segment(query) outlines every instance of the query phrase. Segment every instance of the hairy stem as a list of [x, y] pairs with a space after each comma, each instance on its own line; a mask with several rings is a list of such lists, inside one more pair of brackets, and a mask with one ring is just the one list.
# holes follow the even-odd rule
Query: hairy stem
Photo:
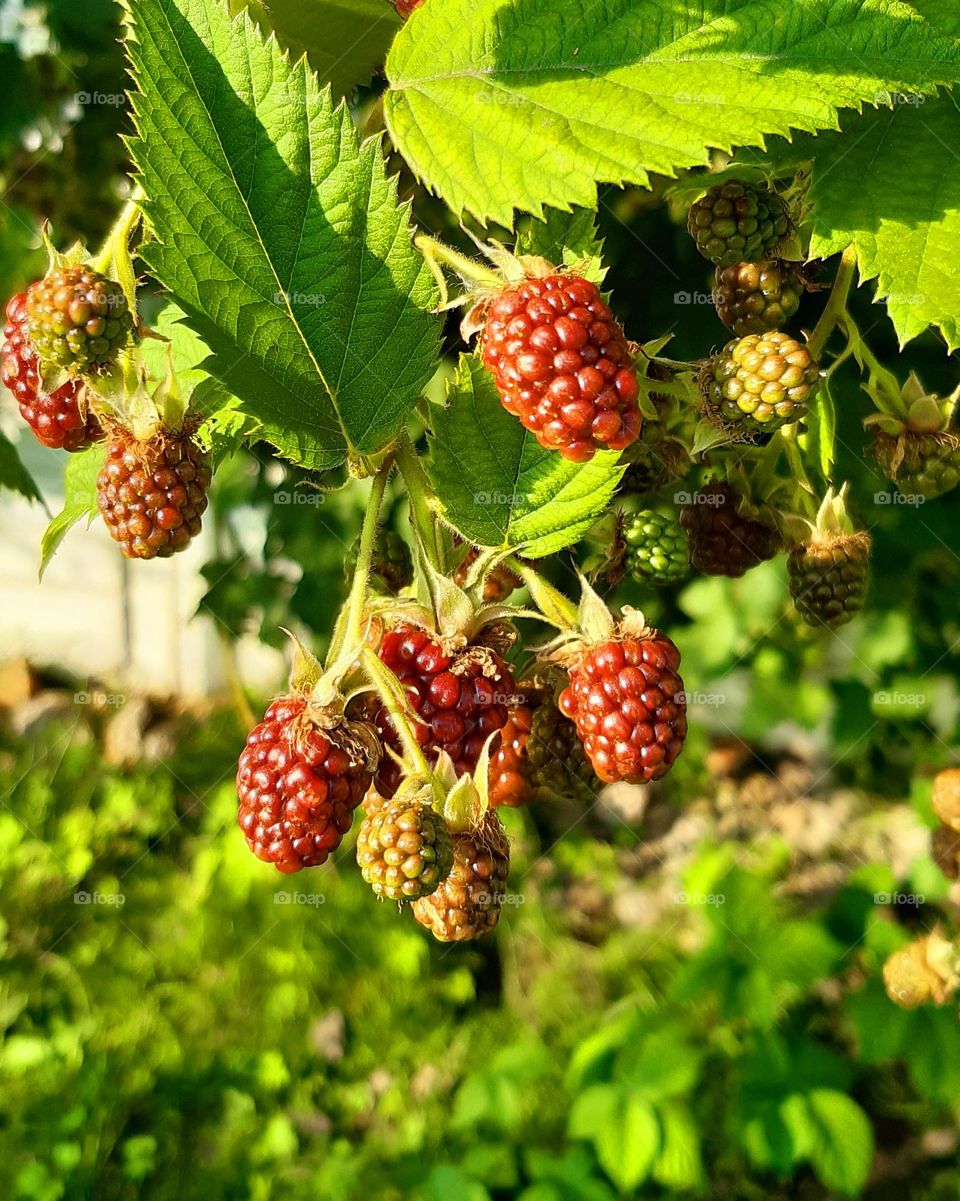
[[435, 568], [442, 571], [446, 568], [442, 532], [430, 504], [432, 493], [426, 474], [410, 440], [408, 433], [404, 430], [396, 449], [396, 462], [407, 491], [413, 523], [420, 541]]
[[354, 572], [346, 608], [346, 620], [334, 632], [327, 658], [328, 664], [334, 663], [346, 646], [354, 647], [360, 644], [363, 634], [363, 615], [368, 591], [371, 559], [375, 546], [377, 529], [386, 488], [394, 460], [389, 456], [381, 465], [374, 477], [362, 527], [356, 567]]
[[419, 773], [429, 773], [430, 768], [416, 739], [407, 716], [407, 700], [399, 680], [370, 648], [365, 648], [361, 653], [361, 666], [376, 690], [388, 712], [394, 729], [399, 736], [408, 767]]

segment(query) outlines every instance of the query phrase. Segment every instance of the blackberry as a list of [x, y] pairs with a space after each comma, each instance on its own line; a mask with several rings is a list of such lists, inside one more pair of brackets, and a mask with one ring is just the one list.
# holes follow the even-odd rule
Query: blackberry
[[0, 349], [0, 377], [17, 402], [20, 413], [38, 440], [46, 447], [74, 452], [81, 450], [104, 435], [99, 421], [86, 405], [81, 381], [70, 380], [50, 393], [43, 392], [39, 369], [39, 361], [27, 334], [26, 292], [12, 297], [7, 306], [3, 345]]
[[364, 878], [378, 896], [401, 902], [411, 901], [432, 893], [449, 873], [453, 864], [453, 846], [446, 822], [429, 804], [397, 796], [363, 819], [357, 841], [356, 856]]
[[96, 372], [112, 365], [129, 338], [134, 321], [121, 286], [88, 266], [77, 265], [58, 270], [32, 285], [27, 293], [28, 330], [30, 339], [41, 363], [59, 366], [78, 374]]
[[790, 265], [778, 260], [765, 260], [758, 262], [739, 262], [727, 267], [721, 267], [716, 270], [714, 297], [719, 318], [737, 335], [760, 334], [781, 329], [795, 316], [799, 308], [803, 287], [798, 271]]
[[904, 432], [898, 436], [892, 436], [876, 430], [873, 451], [878, 463], [887, 478], [896, 484], [900, 493], [906, 496], [916, 495], [928, 499], [934, 499], [953, 489], [960, 481], [960, 438], [950, 432], [928, 433]]
[[647, 582], [666, 587], [679, 582], [688, 577], [690, 569], [688, 540], [676, 516], [669, 516], [654, 510], [644, 510], [628, 517], [623, 534], [627, 547], [626, 567], [637, 582]]
[[551, 699], [538, 706], [534, 712], [529, 737], [526, 744], [526, 755], [530, 783], [536, 789], [553, 796], [573, 798], [588, 801], [594, 798], [599, 783], [578, 736], [576, 724], [565, 716]]
[[752, 334], [730, 341], [722, 352], [709, 361], [701, 379], [706, 413], [714, 423], [731, 432], [752, 435], [757, 432], [770, 431], [801, 419], [819, 384], [819, 367], [805, 346], [786, 334], [775, 331], [763, 335]]
[[637, 376], [627, 339], [595, 284], [575, 275], [559, 273], [540, 278], [530, 277], [504, 288], [488, 305], [481, 337], [482, 360], [495, 379], [504, 407], [518, 418], [544, 448], [555, 450], [571, 461], [586, 462], [600, 449], [623, 449], [636, 439], [640, 426]]
[[740, 497], [727, 483], [714, 482], [698, 490], [681, 510], [680, 522], [689, 539], [692, 566], [705, 574], [737, 578], [760, 563], [774, 557], [781, 548], [781, 537], [776, 529], [762, 521], [746, 517], [738, 512]]
[[119, 544], [125, 557], [141, 559], [166, 558], [185, 548], [200, 531], [202, 516], [207, 506], [207, 490], [211, 477], [209, 457], [186, 428], [180, 432], [162, 431], [149, 440], [139, 440], [123, 428], [115, 427], [109, 435], [106, 461], [97, 481], [98, 506], [111, 535]]
[[786, 206], [781, 198], [765, 185], [734, 181], [713, 186], [700, 200], [690, 206], [687, 227], [702, 255], [720, 267], [728, 267], [742, 261], [754, 261], [771, 257], [780, 246], [790, 231], [791, 225]]
[[499, 818], [489, 809], [476, 828], [453, 834], [453, 866], [450, 873], [434, 892], [413, 902], [412, 911], [417, 922], [430, 930], [437, 940], [444, 942], [477, 940], [488, 934], [497, 924], [503, 902], [509, 869], [509, 843]]
[[814, 539], [792, 549], [788, 558], [788, 576], [791, 593], [800, 616], [809, 625], [836, 629], [850, 621], [863, 608], [869, 575], [871, 540], [866, 532]]

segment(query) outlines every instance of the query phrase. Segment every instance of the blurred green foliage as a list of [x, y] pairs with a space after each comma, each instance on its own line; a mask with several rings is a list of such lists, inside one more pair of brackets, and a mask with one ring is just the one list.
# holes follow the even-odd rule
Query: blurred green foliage
[[[766, 843], [746, 871], [729, 848], [701, 850], [661, 922], [648, 929], [615, 926], [600, 946], [572, 936], [564, 915], [564, 883], [574, 877], [611, 875], [608, 845], [575, 828], [550, 860], [532, 815], [509, 813], [514, 849], [510, 905], [493, 941], [464, 949], [438, 946], [406, 915], [375, 901], [353, 865], [350, 839], [332, 866], [289, 879], [251, 858], [236, 827], [232, 775], [242, 732], [231, 716], [182, 721], [174, 758], [124, 771], [107, 767], [85, 719], [50, 725], [27, 740], [1, 737], [0, 768], [9, 788], [0, 817], [0, 1023], [0, 1195], [15, 1201], [173, 1201], [496, 1198], [548, 1201], [670, 1195], [731, 1198], [860, 1195], [878, 1142], [894, 1157], [924, 1130], [955, 1122], [960, 1029], [952, 1010], [894, 1011], [875, 979], [881, 959], [907, 936], [874, 901], [898, 885], [887, 867], [864, 867], [824, 906], [800, 910], [775, 896], [790, 857], [780, 842]], [[939, 1197], [937, 1160], [919, 1165], [909, 1195], [882, 1178], [865, 1196]], [[957, 1172], [939, 1167], [956, 1189]]]

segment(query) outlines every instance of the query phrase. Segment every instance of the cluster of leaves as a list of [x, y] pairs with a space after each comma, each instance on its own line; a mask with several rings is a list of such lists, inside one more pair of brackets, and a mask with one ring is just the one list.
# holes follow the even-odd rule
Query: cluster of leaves
[[[893, 1151], [948, 1120], [956, 1105], [951, 1066], [960, 1052], [960, 1033], [950, 1011], [892, 1012], [874, 975], [887, 952], [906, 937], [874, 904], [875, 894], [898, 885], [886, 867], [861, 868], [827, 907], [801, 913], [770, 895], [787, 861], [781, 849], [768, 846], [747, 873], [729, 851], [703, 850], [682, 884], [702, 905], [678, 906], [654, 929], [615, 928], [601, 950], [570, 935], [555, 900], [563, 881], [605, 872], [609, 848], [575, 831], [567, 837], [559, 873], [528, 873], [540, 854], [529, 816], [509, 815], [525, 901], [488, 947], [447, 955], [370, 899], [356, 872], [332, 868], [310, 883], [269, 878], [246, 852], [234, 826], [233, 753], [240, 731], [225, 713], [182, 723], [177, 756], [128, 771], [107, 767], [86, 722], [76, 720], [0, 744], [4, 774], [16, 784], [0, 823], [0, 896], [3, 901], [0, 1102], [6, 1151], [0, 1169], [4, 1194], [19, 1201], [235, 1196], [375, 1198], [517, 1197], [527, 1201], [613, 1200], [647, 1182], [654, 1196], [778, 1196], [812, 1174], [812, 1197], [858, 1194], [867, 1178], [876, 1138]], [[934, 1197], [935, 1159], [917, 1170], [911, 1197]]]

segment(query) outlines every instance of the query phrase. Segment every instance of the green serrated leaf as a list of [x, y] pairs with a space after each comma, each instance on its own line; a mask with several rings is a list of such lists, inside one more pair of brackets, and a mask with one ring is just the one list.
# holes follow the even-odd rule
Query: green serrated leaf
[[862, 280], [877, 280], [877, 301], [885, 302], [902, 346], [932, 325], [940, 330], [951, 352], [960, 346], [960, 182], [960, 162], [950, 148], [960, 144], [960, 112], [953, 98], [891, 93], [892, 109], [844, 117], [842, 132], [796, 138], [792, 144], [774, 143], [764, 152], [782, 163], [811, 162], [811, 257], [827, 258], [854, 243]]
[[531, 219], [517, 235], [515, 253], [539, 256], [559, 266], [572, 267], [576, 265], [581, 274], [601, 286], [607, 273], [603, 261], [603, 243], [596, 226], [596, 213], [587, 209], [578, 208], [569, 212], [547, 209], [542, 220]]
[[412, 244], [408, 210], [398, 202], [396, 180], [387, 178], [379, 142], [359, 140], [345, 105], [333, 109], [329, 89], [321, 90], [303, 59], [292, 65], [274, 40], [265, 43], [246, 13], [232, 21], [223, 6], [202, 0], [129, 0], [129, 53], [136, 89], [132, 99], [138, 136], [130, 145], [147, 198], [142, 206], [157, 236], [144, 248], [144, 257], [212, 352], [206, 368], [240, 399], [245, 413], [260, 423], [262, 436], [289, 460], [312, 469], [328, 469], [351, 455], [376, 453], [395, 436], [435, 367], [440, 328], [433, 277]]
[[434, 490], [441, 499], [446, 519], [469, 541], [480, 546], [515, 548], [531, 559], [552, 554], [576, 542], [608, 507], [623, 471], [616, 452], [599, 452], [590, 463], [580, 465], [568, 462], [557, 453], [545, 449], [502, 407], [494, 382], [475, 354], [462, 355], [456, 376], [449, 384], [447, 407], [435, 413], [427, 469]]
[[90, 521], [98, 515], [96, 481], [105, 460], [106, 443], [100, 442], [84, 450], [71, 455], [66, 467], [64, 478], [65, 498], [63, 509], [48, 524], [41, 541], [41, 560], [39, 574], [41, 579], [54, 554], [73, 525], [85, 518]]
[[653, 1167], [652, 1177], [664, 1187], [674, 1190], [700, 1189], [705, 1180], [705, 1175], [700, 1146], [700, 1135], [695, 1118], [685, 1104], [671, 1100], [659, 1106], [658, 1113], [662, 1129], [662, 1147]]
[[649, 1175], [660, 1149], [661, 1139], [660, 1128], [654, 1108], [641, 1096], [625, 1091], [621, 1096], [619, 1105], [603, 1128], [592, 1139], [601, 1165], [608, 1176], [622, 1191], [630, 1191]]
[[476, 0], [427, 5], [396, 37], [388, 57], [385, 113], [392, 137], [417, 174], [454, 209], [509, 225], [515, 209], [541, 214], [543, 207], [596, 206], [595, 181], [647, 184], [651, 173], [674, 175], [678, 168], [708, 164], [711, 149], [762, 144], [765, 135], [836, 127], [837, 109], [884, 102], [886, 92], [928, 93], [959, 78], [960, 49], [899, 0], [797, 0], [775, 19], [766, 0], [718, 0], [705, 8], [701, 0], [610, 0], [580, 7], [563, 0]]
[[401, 23], [393, 5], [382, 0], [257, 0], [230, 0], [232, 12], [237, 13], [246, 7], [263, 32], [274, 32], [282, 46], [295, 57], [305, 54], [321, 81], [330, 83], [335, 95], [345, 95], [358, 84], [366, 84], [384, 58], [390, 43]]
[[0, 489], [6, 489], [15, 492], [29, 500], [41, 500], [42, 496], [37, 485], [23, 464], [13, 443], [0, 430]]
[[816, 1089], [807, 1094], [805, 1101], [814, 1133], [813, 1145], [809, 1158], [819, 1177], [827, 1187], [847, 1196], [858, 1195], [867, 1179], [873, 1157], [873, 1136], [870, 1122], [861, 1107], [844, 1093], [830, 1089]]

